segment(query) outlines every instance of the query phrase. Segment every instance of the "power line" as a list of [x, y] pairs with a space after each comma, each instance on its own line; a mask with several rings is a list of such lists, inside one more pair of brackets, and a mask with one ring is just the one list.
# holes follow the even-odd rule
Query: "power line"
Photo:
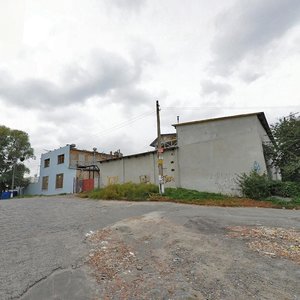
[[280, 106], [239, 106], [209, 106], [205, 105], [201, 107], [163, 107], [163, 109], [169, 109], [174, 110], [178, 109], [183, 110], [200, 110], [213, 108], [214, 109], [218, 108], [221, 109], [252, 109], [256, 108], [265, 109], [271, 109], [290, 108], [296, 108], [300, 107], [299, 105]]
[[[93, 133], [89, 134], [88, 137], [102, 137], [106, 136], [112, 132], [119, 129], [123, 128], [132, 124], [135, 122], [150, 116], [152, 115], [154, 116], [155, 115], [155, 111], [154, 110], [150, 110], [138, 115], [137, 115], [130, 119], [119, 123], [117, 123], [110, 127], [106, 129]], [[73, 141], [71, 142], [77, 142], [84, 139], [83, 135], [79, 137], [71, 140]], [[38, 156], [44, 153], [44, 152], [40, 150], [41, 151], [37, 151], [35, 156]], [[45, 150], [47, 149], [42, 149]]]
[[[114, 125], [108, 128], [89, 135], [89, 137], [102, 137], [107, 135], [116, 130], [123, 128], [132, 124], [135, 122], [150, 116], [150, 115], [154, 115], [155, 112], [152, 110], [136, 116], [130, 119]], [[78, 138], [73, 140], [74, 142], [79, 141], [84, 138], [80, 137]]]

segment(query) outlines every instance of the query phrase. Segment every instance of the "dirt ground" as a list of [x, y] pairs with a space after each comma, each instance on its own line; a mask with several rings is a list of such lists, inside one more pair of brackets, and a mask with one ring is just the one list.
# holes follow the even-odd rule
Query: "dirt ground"
[[261, 226], [234, 226], [222, 228], [201, 219], [196, 218], [182, 225], [173, 222], [158, 212], [153, 212], [142, 216], [123, 220], [101, 230], [87, 234], [87, 239], [91, 248], [87, 262], [90, 268], [90, 272], [97, 282], [97, 291], [94, 299], [281, 299], [300, 299], [300, 232], [293, 229], [273, 228]]

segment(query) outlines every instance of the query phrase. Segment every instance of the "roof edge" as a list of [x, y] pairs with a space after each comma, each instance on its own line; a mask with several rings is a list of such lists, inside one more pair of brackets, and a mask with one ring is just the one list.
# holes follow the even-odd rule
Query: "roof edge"
[[257, 115], [262, 114], [264, 115], [264, 112], [257, 112], [253, 113], [242, 114], [227, 116], [214, 118], [199, 120], [186, 122], [174, 124], [171, 125], [175, 127], [175, 128], [178, 126], [192, 125], [193, 124], [203, 123], [215, 121], [227, 120], [228, 119], [244, 117]]
[[180, 123], [171, 125], [174, 126], [176, 128], [177, 126], [181, 126], [197, 124], [202, 123], [217, 121], [220, 121], [230, 119], [246, 117], [251, 116], [257, 116], [261, 124], [265, 130], [268, 136], [273, 143], [275, 143], [275, 141], [268, 123], [264, 112], [257, 112], [253, 113], [241, 114], [235, 115], [222, 117], [207, 119], [195, 121]]
[[[99, 161], [98, 161], [100, 164], [112, 161], [124, 159], [128, 158], [129, 159], [133, 157], [143, 156], [151, 154], [156, 154], [157, 152], [157, 150], [154, 150], [150, 151], [144, 152], [128, 155], [120, 157], [112, 158]], [[174, 147], [166, 148], [165, 147], [164, 152], [176, 149], [179, 147], [175, 146]]]

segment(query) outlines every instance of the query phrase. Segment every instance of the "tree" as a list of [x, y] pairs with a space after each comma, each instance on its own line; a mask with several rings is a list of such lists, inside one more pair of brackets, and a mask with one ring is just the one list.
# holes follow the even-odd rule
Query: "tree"
[[292, 113], [287, 117], [281, 118], [278, 122], [270, 126], [273, 135], [275, 140], [276, 145], [266, 145], [266, 151], [267, 157], [271, 159], [273, 166], [280, 168], [282, 176], [283, 181], [293, 181], [300, 182], [300, 117], [297, 117], [296, 113]]
[[24, 175], [25, 173], [29, 173], [29, 169], [23, 163], [25, 160], [33, 157], [33, 150], [30, 144], [28, 135], [25, 131], [11, 129], [5, 126], [0, 126], [0, 191], [11, 187], [12, 181], [14, 181], [14, 186], [24, 186], [25, 182]]

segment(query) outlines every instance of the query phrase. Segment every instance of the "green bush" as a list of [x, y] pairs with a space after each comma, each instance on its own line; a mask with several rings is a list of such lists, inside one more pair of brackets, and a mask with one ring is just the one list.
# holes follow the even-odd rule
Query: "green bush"
[[272, 196], [288, 197], [293, 198], [300, 198], [300, 184], [296, 182], [289, 182], [270, 180], [266, 174], [261, 175], [257, 174], [254, 170], [249, 175], [245, 174], [240, 175], [237, 180], [241, 189], [243, 195], [247, 197], [255, 199], [259, 199], [266, 198]]
[[103, 188], [94, 190], [88, 194], [89, 198], [98, 199], [106, 199], [110, 200], [114, 199], [119, 200], [147, 200], [150, 194], [154, 193], [158, 193], [158, 187], [153, 184], [143, 184], [145, 183], [138, 184], [129, 182], [122, 184], [115, 184], [109, 185]]
[[300, 183], [294, 182], [290, 182], [274, 181], [270, 181], [270, 191], [272, 195], [274, 195], [284, 197], [300, 197]]
[[255, 199], [259, 199], [266, 198], [270, 196], [271, 196], [270, 183], [268, 176], [264, 174], [260, 176], [257, 172], [253, 171], [248, 175], [244, 173], [243, 174], [239, 176], [237, 180], [241, 189], [243, 195], [250, 198]]

